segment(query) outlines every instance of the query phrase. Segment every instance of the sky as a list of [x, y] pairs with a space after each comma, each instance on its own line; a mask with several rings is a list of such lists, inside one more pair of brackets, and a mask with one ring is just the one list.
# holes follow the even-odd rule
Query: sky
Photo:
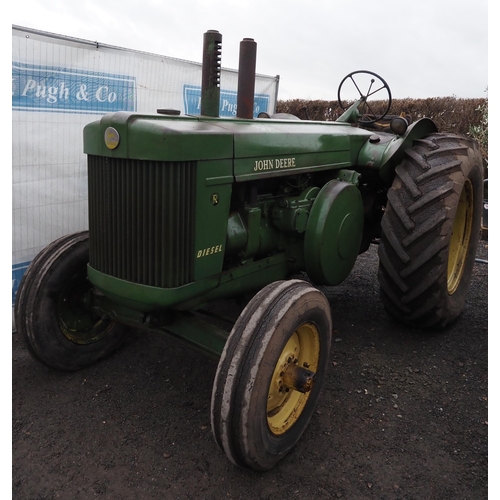
[[222, 34], [222, 64], [223, 68], [238, 69], [240, 40], [253, 37], [257, 44], [257, 74], [280, 76], [279, 99], [307, 99], [336, 100], [338, 86], [345, 75], [357, 70], [368, 70], [379, 74], [389, 85], [393, 98], [418, 98], [454, 96], [462, 98], [488, 97], [488, 0], [423, 0], [415, 1], [393, 0], [279, 0], [122, 0], [118, 2], [105, 2], [94, 0], [24, 0], [11, 3], [11, 24], [119, 47], [197, 62], [202, 60], [203, 32], [214, 29]]

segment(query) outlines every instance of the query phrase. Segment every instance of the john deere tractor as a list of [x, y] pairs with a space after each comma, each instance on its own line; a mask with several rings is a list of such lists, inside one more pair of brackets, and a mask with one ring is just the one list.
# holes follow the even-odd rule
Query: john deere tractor
[[[99, 360], [119, 348], [129, 327], [150, 329], [169, 335], [220, 360], [213, 385], [211, 419], [215, 440], [231, 461], [240, 466], [260, 470], [270, 469], [295, 445], [306, 428], [317, 403], [329, 361], [332, 327], [329, 302], [315, 285], [335, 286], [345, 281], [359, 256], [376, 240], [380, 263], [378, 274], [383, 304], [390, 315], [415, 328], [442, 329], [455, 320], [463, 309], [480, 233], [483, 180], [482, 160], [478, 145], [467, 137], [439, 132], [427, 117], [409, 124], [405, 117], [386, 118], [392, 101], [388, 84], [373, 72], [355, 71], [340, 83], [338, 98], [345, 110], [335, 122], [304, 121], [288, 114], [253, 116], [256, 42], [245, 38], [241, 43], [237, 117], [219, 118], [221, 33], [209, 30], [204, 36], [201, 116], [183, 116], [165, 109], [151, 115], [120, 112], [106, 115], [84, 128], [84, 151], [88, 158], [89, 230], [56, 239], [33, 260], [19, 287], [15, 308], [15, 323], [33, 357], [52, 368], [75, 371]], [[243, 297], [246, 304], [230, 332], [197, 313], [215, 300]], [[341, 96], [349, 84], [360, 94], [349, 106]], [[387, 104], [382, 112], [374, 112], [373, 100]]]

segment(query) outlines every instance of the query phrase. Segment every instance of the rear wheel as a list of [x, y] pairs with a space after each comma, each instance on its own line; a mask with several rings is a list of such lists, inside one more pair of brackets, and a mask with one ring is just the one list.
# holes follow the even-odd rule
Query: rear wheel
[[482, 158], [476, 143], [465, 137], [449, 134], [433, 134], [422, 140], [416, 141], [414, 147], [406, 152], [404, 161], [396, 168], [396, 177], [388, 193], [388, 202], [382, 222], [382, 232], [379, 249], [379, 278], [382, 299], [387, 311], [393, 316], [412, 326], [443, 328], [456, 319], [463, 309], [474, 263], [477, 246], [480, 237], [483, 181]]
[[30, 353], [34, 358], [51, 367], [66, 370], [76, 370], [89, 365], [111, 353], [121, 345], [125, 327], [103, 319], [92, 311], [89, 302], [91, 286], [87, 278], [86, 268], [89, 255], [88, 232], [84, 231], [58, 239], [41, 251], [31, 263], [21, 281], [18, 291], [14, 310], [16, 329], [21, 335]]
[[249, 303], [236, 322], [226, 344], [219, 363], [213, 388], [211, 412], [213, 434], [218, 444], [232, 462], [239, 466], [260, 470], [269, 470], [293, 448], [305, 430], [314, 411], [325, 376], [331, 344], [331, 328], [330, 307], [324, 295], [304, 281], [292, 280], [272, 283], [259, 292]]

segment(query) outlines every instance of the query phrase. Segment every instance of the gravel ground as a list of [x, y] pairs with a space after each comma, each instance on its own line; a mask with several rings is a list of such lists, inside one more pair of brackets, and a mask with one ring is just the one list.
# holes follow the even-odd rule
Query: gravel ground
[[[488, 495], [488, 264], [476, 263], [465, 312], [445, 333], [414, 331], [395, 322], [386, 315], [378, 296], [376, 246], [359, 259], [351, 275], [340, 287], [322, 287], [330, 301], [334, 326], [333, 349], [326, 384], [311, 424], [294, 450], [272, 470], [264, 474], [235, 468], [215, 445], [210, 428], [210, 396], [217, 362], [176, 344], [165, 336], [132, 330], [123, 349], [104, 361], [76, 373], [57, 372], [40, 365], [27, 354], [17, 334], [13, 333], [12, 382], [12, 440], [12, 494], [14, 499], [213, 499], [343, 498], [348, 499], [485, 499]], [[481, 242], [477, 257], [487, 260], [487, 243]]]

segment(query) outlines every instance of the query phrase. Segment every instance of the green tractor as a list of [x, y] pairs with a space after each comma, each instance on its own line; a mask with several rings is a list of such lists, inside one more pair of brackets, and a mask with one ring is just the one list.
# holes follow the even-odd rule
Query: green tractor
[[[337, 285], [347, 278], [357, 259], [374, 242], [378, 242], [381, 301], [390, 315], [413, 327], [441, 329], [453, 322], [463, 310], [481, 228], [483, 169], [479, 147], [471, 138], [440, 132], [429, 118], [410, 123], [403, 117], [386, 118], [392, 97], [387, 83], [375, 73], [362, 71], [349, 74], [339, 86], [339, 104], [347, 83], [359, 90], [359, 96], [335, 122], [303, 121], [286, 114], [253, 118], [253, 84], [255, 76], [255, 43], [251, 38], [241, 41], [238, 113], [235, 119], [218, 117], [221, 35], [214, 30], [204, 34], [201, 116], [183, 116], [165, 109], [152, 116], [120, 112], [106, 115], [84, 128], [84, 151], [88, 158], [89, 230], [57, 239], [36, 256], [21, 281], [15, 304], [15, 324], [34, 358], [55, 369], [77, 370], [100, 360], [121, 346], [127, 327], [151, 329], [168, 335], [219, 359], [211, 400], [211, 420], [214, 439], [234, 464], [257, 470], [269, 470], [293, 448], [306, 428], [317, 403], [330, 357], [332, 326], [329, 302], [314, 285]], [[243, 297], [245, 306], [230, 332], [198, 313], [216, 300]], [[383, 113], [374, 113], [369, 99], [382, 96], [387, 105]], [[366, 88], [358, 82], [367, 77]]]

